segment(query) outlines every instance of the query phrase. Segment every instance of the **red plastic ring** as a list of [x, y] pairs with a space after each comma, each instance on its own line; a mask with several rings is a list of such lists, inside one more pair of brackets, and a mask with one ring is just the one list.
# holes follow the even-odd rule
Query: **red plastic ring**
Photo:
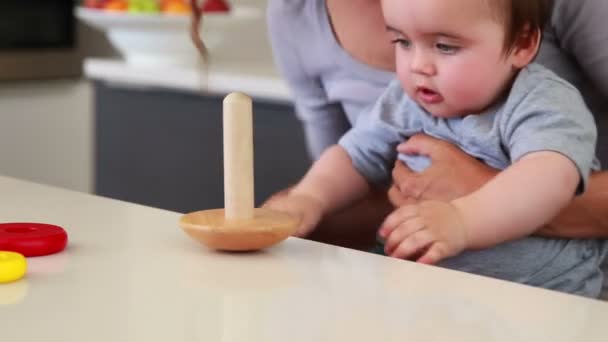
[[66, 247], [68, 239], [66, 231], [62, 228], [56, 225], [37, 223], [5, 223], [0, 225], [0, 250], [13, 251], [21, 254], [27, 257], [42, 256], [60, 252]]

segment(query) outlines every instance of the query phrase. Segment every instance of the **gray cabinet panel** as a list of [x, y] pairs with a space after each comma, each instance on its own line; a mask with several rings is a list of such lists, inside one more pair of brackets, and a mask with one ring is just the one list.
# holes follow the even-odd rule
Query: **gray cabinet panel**
[[[186, 212], [210, 208], [223, 207], [222, 124], [222, 97], [191, 94], [165, 90], [141, 90], [110, 86], [98, 81], [95, 85], [95, 173], [95, 192], [100, 195], [175, 211]], [[302, 177], [310, 164], [305, 148], [304, 136], [300, 122], [293, 116], [293, 109], [290, 105], [279, 103], [254, 102], [254, 144], [256, 201], [258, 205], [271, 194], [295, 182]]]

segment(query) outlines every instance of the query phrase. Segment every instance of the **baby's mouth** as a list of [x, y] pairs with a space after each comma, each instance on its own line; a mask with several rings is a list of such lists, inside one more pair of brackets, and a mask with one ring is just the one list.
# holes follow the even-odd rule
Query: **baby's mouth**
[[425, 87], [417, 87], [416, 90], [416, 97], [422, 102], [426, 104], [436, 104], [443, 101], [443, 99], [441, 95], [435, 91], [429, 88]]

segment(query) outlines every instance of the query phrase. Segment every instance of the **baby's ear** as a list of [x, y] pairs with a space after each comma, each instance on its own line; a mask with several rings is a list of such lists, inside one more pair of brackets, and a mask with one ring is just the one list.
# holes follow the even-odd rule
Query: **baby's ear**
[[515, 68], [522, 68], [531, 63], [538, 53], [542, 37], [542, 33], [540, 29], [531, 30], [528, 24], [519, 35], [516, 44], [511, 52], [510, 57]]

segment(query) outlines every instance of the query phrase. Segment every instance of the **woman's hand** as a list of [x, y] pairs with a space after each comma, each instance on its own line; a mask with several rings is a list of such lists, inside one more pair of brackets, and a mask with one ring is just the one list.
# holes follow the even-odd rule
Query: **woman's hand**
[[403, 154], [428, 156], [432, 164], [426, 169], [419, 173], [412, 171], [401, 161], [397, 160], [392, 173], [393, 179], [393, 184], [390, 189], [388, 195], [393, 206], [398, 207], [415, 203], [424, 200], [449, 201], [467, 195], [476, 190], [496, 175], [499, 171], [488, 166], [465, 153], [455, 146], [447, 142], [422, 134], [417, 134], [398, 146], [398, 151]]

